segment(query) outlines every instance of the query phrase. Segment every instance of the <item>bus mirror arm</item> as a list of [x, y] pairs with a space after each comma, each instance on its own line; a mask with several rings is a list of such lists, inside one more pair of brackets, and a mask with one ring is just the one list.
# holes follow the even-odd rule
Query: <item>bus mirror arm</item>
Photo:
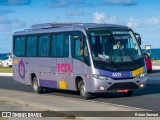
[[135, 34], [135, 35], [140, 45], [141, 45], [141, 38], [140, 34], [136, 33]]
[[141, 45], [141, 37], [139, 37], [137, 38], [140, 45]]

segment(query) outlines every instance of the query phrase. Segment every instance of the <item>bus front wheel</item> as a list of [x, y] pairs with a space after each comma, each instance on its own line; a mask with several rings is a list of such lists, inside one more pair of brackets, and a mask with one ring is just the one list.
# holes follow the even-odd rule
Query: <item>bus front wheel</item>
[[43, 93], [43, 88], [38, 85], [37, 77], [34, 77], [32, 82], [32, 86], [35, 93]]
[[83, 81], [81, 81], [77, 84], [79, 84], [79, 88], [80, 94], [82, 97], [82, 98], [87, 100], [88, 99], [91, 97], [91, 93], [90, 93], [86, 91], [86, 87]]

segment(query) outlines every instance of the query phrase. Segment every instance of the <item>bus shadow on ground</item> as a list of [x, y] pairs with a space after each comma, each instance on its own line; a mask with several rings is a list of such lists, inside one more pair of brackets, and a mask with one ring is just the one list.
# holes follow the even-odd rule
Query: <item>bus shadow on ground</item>
[[[138, 90], [134, 90], [134, 92], [132, 96], [128, 96], [130, 97], [141, 96], [153, 94], [157, 94], [160, 93], [160, 84], [147, 84], [146, 88]], [[107, 98], [105, 99], [113, 98], [117, 98], [124, 97], [122, 93], [99, 93], [101, 94], [97, 94], [96, 97], [101, 98]]]
[[150, 77], [157, 77], [158, 78], [159, 77], [160, 79], [160, 70], [153, 70], [152, 73], [148, 73], [147, 76]]
[[[2, 79], [4, 80], [0, 80], [0, 89], [5, 89], [19, 91], [24, 92], [22, 91], [27, 92], [28, 92], [32, 93], [33, 91], [31, 86], [29, 86], [13, 81], [13, 80], [11, 77], [10, 79], [3, 77]], [[160, 84], [156, 84], [151, 82], [147, 84], [146, 88], [139, 90], [135, 90], [132, 96], [131, 97], [147, 95], [153, 94], [157, 94], [160, 93]], [[50, 95], [54, 95], [70, 97], [77, 98], [81, 98], [78, 92], [66, 90], [50, 89], [44, 94]], [[108, 93], [103, 93], [93, 94], [93, 95], [92, 99], [101, 98], [109, 99], [112, 98], [118, 98], [123, 97], [123, 94], [122, 93], [112, 92], [106, 92]]]
[[[160, 93], [160, 84], [147, 84], [146, 88], [138, 90], [135, 90], [132, 96], [129, 97], [141, 96], [153, 94], [157, 94]], [[114, 92], [108, 92], [104, 93], [100, 93], [92, 94], [92, 98], [90, 99], [103, 98], [107, 99], [114, 98], [119, 98], [124, 97], [122, 93]], [[72, 91], [66, 90], [62, 90], [52, 89], [52, 91], [47, 94], [51, 95], [53, 94], [58, 95], [60, 95], [70, 97], [76, 96], [74, 97], [80, 97], [79, 94], [79, 92]]]
[[160, 73], [160, 70], [152, 70], [152, 73], [148, 73], [151, 74], [156, 73]]
[[65, 90], [55, 89], [51, 89], [49, 90], [45, 93], [50, 95], [51, 94], [57, 94], [55, 95], [60, 94], [64, 96], [73, 95], [78, 95], [76, 96], [80, 95], [79, 92], [75, 91]]

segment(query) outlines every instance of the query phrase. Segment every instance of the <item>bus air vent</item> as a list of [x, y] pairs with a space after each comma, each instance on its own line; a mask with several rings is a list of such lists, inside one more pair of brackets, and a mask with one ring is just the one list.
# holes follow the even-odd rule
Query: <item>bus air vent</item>
[[107, 90], [112, 90], [110, 91], [114, 90], [125, 89], [138, 89], [138, 87], [135, 83], [131, 82], [127, 82], [123, 83], [116, 83], [110, 86]]
[[71, 22], [67, 23], [58, 23], [54, 22], [52, 23], [48, 23], [40, 24], [36, 24], [31, 27], [31, 29], [43, 29], [56, 28], [68, 26], [79, 25], [83, 23], [69, 23]]

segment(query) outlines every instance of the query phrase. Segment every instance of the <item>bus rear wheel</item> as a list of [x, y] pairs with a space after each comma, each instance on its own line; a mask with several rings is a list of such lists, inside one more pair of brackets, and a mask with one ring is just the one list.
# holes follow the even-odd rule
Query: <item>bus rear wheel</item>
[[37, 77], [34, 77], [32, 83], [33, 91], [36, 93], [43, 93], [43, 87], [40, 87], [38, 84]]
[[87, 100], [87, 99], [91, 98], [91, 93], [90, 93], [86, 91], [86, 87], [83, 81], [81, 81], [78, 83], [80, 94], [82, 98]]
[[132, 89], [131, 91], [125, 92], [123, 92], [123, 96], [129, 97], [127, 96], [132, 96], [133, 92]]

